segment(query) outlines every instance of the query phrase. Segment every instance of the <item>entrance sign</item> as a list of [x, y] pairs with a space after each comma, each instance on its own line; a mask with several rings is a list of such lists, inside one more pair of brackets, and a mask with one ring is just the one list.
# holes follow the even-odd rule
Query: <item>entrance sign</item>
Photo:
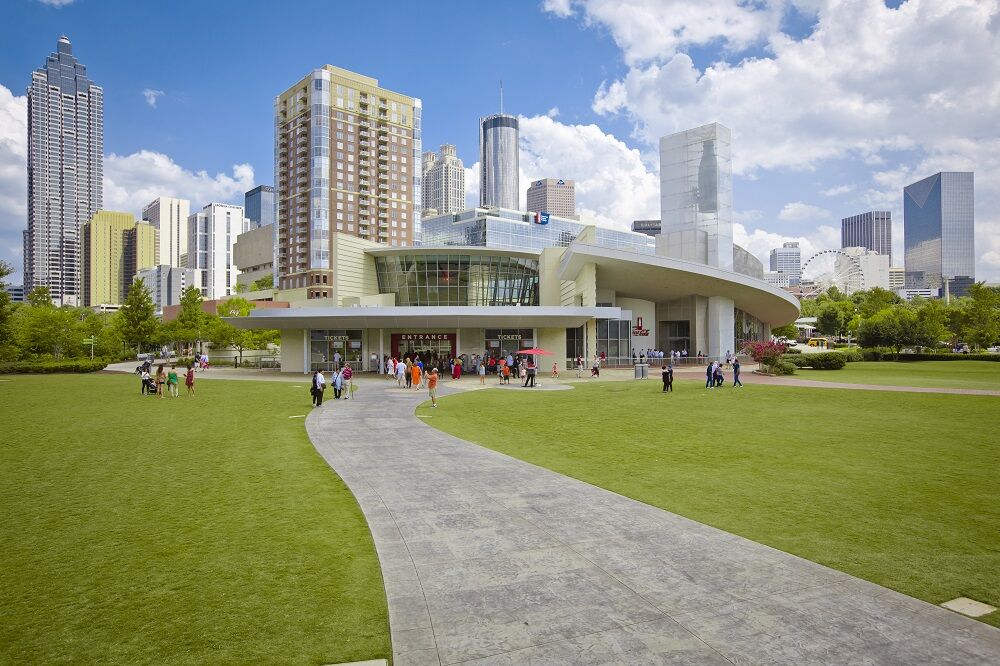
[[455, 333], [394, 333], [390, 334], [390, 344], [392, 353], [397, 359], [411, 352], [429, 352], [444, 356], [452, 357], [456, 356], [457, 338]]

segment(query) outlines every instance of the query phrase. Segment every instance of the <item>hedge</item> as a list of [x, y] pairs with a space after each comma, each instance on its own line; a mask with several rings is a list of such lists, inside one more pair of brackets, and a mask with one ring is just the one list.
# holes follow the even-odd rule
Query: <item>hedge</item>
[[0, 363], [0, 374], [40, 374], [63, 373], [89, 373], [104, 369], [107, 365], [107, 361], [103, 359], [70, 359], [58, 361], [20, 361]]
[[847, 355], [842, 352], [835, 351], [833, 352], [823, 352], [782, 357], [782, 361], [789, 363], [799, 368], [803, 368], [808, 367], [819, 370], [834, 370], [843, 368], [847, 361]]
[[771, 372], [776, 375], [791, 375], [795, 373], [796, 365], [785, 360], [781, 360], [770, 368]]
[[862, 353], [865, 361], [968, 361], [987, 361], [1000, 362], [1000, 354], [988, 353], [971, 353], [967, 354], [955, 353], [901, 353], [897, 356], [892, 350], [878, 349], [863, 349]]

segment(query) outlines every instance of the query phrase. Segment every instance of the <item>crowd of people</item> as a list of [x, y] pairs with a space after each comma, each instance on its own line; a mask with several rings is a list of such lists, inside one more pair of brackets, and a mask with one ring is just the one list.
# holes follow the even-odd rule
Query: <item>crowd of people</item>
[[354, 373], [349, 362], [338, 366], [331, 372], [329, 384], [322, 370], [314, 370], [310, 387], [310, 391], [313, 406], [321, 406], [325, 392], [329, 386], [334, 395], [334, 399], [351, 399], [356, 388], [353, 382]]
[[[171, 364], [168, 370], [161, 362], [153, 373], [152, 368], [152, 362], [147, 360], [135, 370], [140, 377], [141, 383], [141, 395], [156, 396], [162, 398], [168, 395], [172, 397], [179, 397], [179, 376], [176, 364]], [[188, 397], [193, 397], [195, 393], [195, 366], [193, 362], [187, 366], [184, 378]]]

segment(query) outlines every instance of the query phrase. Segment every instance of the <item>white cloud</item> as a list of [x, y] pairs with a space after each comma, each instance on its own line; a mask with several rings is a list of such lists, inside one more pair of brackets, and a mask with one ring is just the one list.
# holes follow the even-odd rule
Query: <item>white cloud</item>
[[142, 91], [142, 95], [144, 96], [146, 102], [150, 107], [155, 108], [157, 107], [158, 98], [165, 96], [165, 92], [161, 90], [156, 90], [148, 88]]
[[479, 175], [479, 169], [480, 163], [476, 162], [472, 167], [465, 167], [465, 191], [466, 207], [473, 208], [479, 206], [479, 192], [480, 188]]
[[42, 4], [54, 7], [59, 7], [66, 6], [72, 4], [75, 0], [37, 0]]
[[722, 44], [726, 49], [738, 51], [750, 46], [779, 27], [784, 3], [764, 3], [739, 0], [547, 0], [542, 8], [561, 18], [572, 16], [578, 8], [586, 25], [601, 25], [607, 28], [622, 51], [628, 64], [668, 57], [684, 47]]
[[577, 212], [583, 219], [626, 230], [634, 219], [659, 218], [659, 178], [643, 162], [640, 152], [594, 125], [570, 125], [561, 123], [547, 116], [520, 117], [521, 151], [520, 155], [522, 207], [528, 184], [533, 180], [546, 177], [557, 177], [575, 180]]
[[850, 184], [835, 186], [820, 192], [824, 197], [835, 197], [852, 192], [855, 188], [855, 186]]
[[254, 170], [248, 163], [233, 165], [231, 174], [219, 173], [213, 176], [205, 171], [191, 171], [177, 164], [168, 155], [146, 150], [142, 150], [126, 156], [112, 154], [105, 157], [104, 172], [104, 206], [108, 209], [139, 213], [142, 206], [161, 196], [170, 196], [191, 199], [192, 209], [211, 202], [229, 202], [241, 199], [244, 192], [254, 187]]
[[0, 84], [0, 259], [12, 264], [17, 272], [9, 281], [19, 281], [22, 249], [21, 233], [26, 227], [27, 173], [26, 169], [27, 147], [27, 96], [15, 96], [5, 87]]
[[798, 242], [800, 246], [802, 261], [806, 261], [813, 255], [821, 250], [839, 247], [840, 239], [840, 233], [838, 229], [828, 225], [822, 225], [800, 236], [777, 234], [758, 228], [749, 231], [743, 223], [734, 223], [734, 242], [750, 252], [763, 262], [767, 271], [771, 249], [781, 247], [784, 242]]
[[554, 106], [547, 111], [546, 115], [551, 118], [556, 118], [560, 113], [558, 106]]
[[831, 211], [817, 206], [800, 202], [792, 202], [784, 205], [778, 215], [779, 220], [791, 222], [818, 222], [832, 219], [833, 215]]

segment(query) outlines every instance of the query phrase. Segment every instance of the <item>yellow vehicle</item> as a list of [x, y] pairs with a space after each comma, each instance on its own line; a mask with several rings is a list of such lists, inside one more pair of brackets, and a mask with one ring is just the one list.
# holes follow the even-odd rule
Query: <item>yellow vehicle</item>
[[812, 337], [807, 341], [807, 346], [811, 347], [824, 348], [828, 348], [828, 339], [821, 337]]

